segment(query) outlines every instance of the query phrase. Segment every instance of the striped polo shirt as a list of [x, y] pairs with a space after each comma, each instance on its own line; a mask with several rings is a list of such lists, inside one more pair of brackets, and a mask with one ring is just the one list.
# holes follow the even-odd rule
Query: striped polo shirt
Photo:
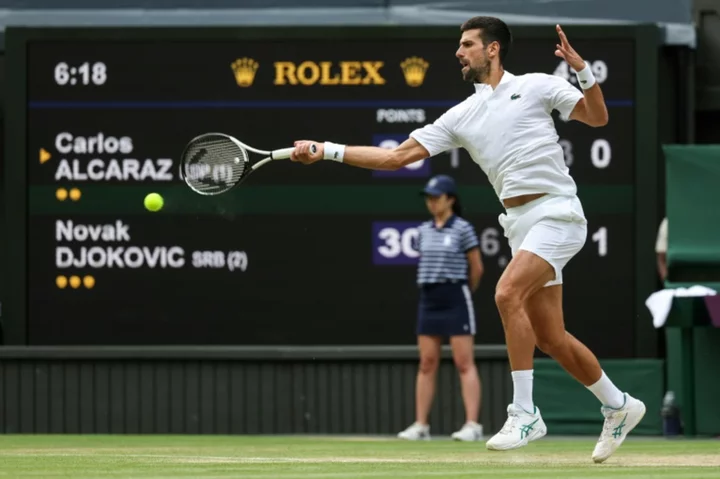
[[472, 225], [462, 218], [452, 215], [442, 228], [437, 228], [433, 220], [425, 222], [418, 228], [419, 235], [418, 244], [420, 254], [417, 277], [417, 284], [438, 283], [452, 281], [467, 281], [468, 266], [466, 253], [471, 249], [478, 246], [478, 240]]

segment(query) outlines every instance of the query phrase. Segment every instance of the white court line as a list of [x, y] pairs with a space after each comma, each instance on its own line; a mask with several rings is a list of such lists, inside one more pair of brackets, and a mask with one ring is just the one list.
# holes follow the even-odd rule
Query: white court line
[[[316, 463], [320, 464], [331, 463], [429, 463], [438, 461], [428, 459], [378, 458], [365, 457], [337, 458], [332, 457], [322, 458], [288, 457], [240, 457], [218, 456], [190, 456], [166, 454], [126, 454], [89, 452], [84, 454], [78, 453], [14, 453], [0, 452], [0, 456], [25, 457], [29, 456], [38, 457], [107, 457], [128, 458], [173, 459], [177, 462], [194, 463], [246, 463], [250, 464], [257, 463]], [[475, 461], [453, 460], [452, 462], [477, 462]]]
[[[189, 464], [337, 464], [358, 464], [362, 463], [375, 464], [436, 464], [499, 465], [514, 466], [523, 465], [541, 465], [554, 467], [571, 466], [581, 467], [587, 464], [581, 457], [568, 457], [548, 455], [539, 456], [533, 455], [489, 455], [485, 454], [471, 457], [396, 458], [348, 457], [271, 457], [196, 456], [167, 454], [127, 454], [92, 452], [80, 453], [6, 452], [0, 450], [0, 457], [31, 457], [38, 460], [43, 457], [102, 458], [128, 458], [158, 460], [164, 463]], [[707, 467], [720, 465], [720, 457], [713, 456], [713, 461], [701, 461], [698, 457], [687, 456], [684, 461], [682, 456], [668, 457], [641, 457], [630, 455], [621, 458], [606, 466], [659, 468], [666, 467]]]
[[[386, 477], [390, 474], [394, 477], [421, 477], [440, 476], [445, 478], [450, 477], [472, 476], [477, 477], [478, 471], [462, 471], [448, 470], [446, 471], [394, 471], [390, 472], [386, 471], [370, 472], [336, 473], [296, 473], [286, 474], [288, 473], [274, 471], [267, 474], [252, 474], [242, 473], [242, 479], [266, 479], [270, 478], [279, 479], [316, 479], [355, 478]], [[205, 476], [199, 476], [199, 479], [210, 479]], [[224, 479], [228, 476], [219, 476]]]

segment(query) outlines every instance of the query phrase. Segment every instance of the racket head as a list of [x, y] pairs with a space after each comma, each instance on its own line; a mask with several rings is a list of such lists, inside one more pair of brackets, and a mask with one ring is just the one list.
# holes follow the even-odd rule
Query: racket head
[[187, 144], [180, 158], [180, 176], [190, 188], [198, 194], [211, 196], [224, 193], [231, 189], [241, 182], [252, 170], [249, 166], [249, 155], [243, 144], [229, 135], [221, 133], [205, 133], [194, 138]]

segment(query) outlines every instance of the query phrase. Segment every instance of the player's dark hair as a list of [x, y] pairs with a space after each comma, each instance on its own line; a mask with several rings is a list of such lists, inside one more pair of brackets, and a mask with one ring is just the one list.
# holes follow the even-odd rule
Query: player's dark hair
[[455, 215], [459, 217], [462, 217], [462, 205], [461, 205], [459, 197], [456, 195], [448, 195], [449, 198], [453, 198], [455, 200], [454, 201], [452, 205], [452, 210]]
[[485, 16], [477, 16], [468, 20], [461, 25], [461, 32], [465, 32], [471, 30], [480, 29], [479, 35], [486, 47], [493, 42], [498, 41], [500, 48], [499, 52], [500, 64], [502, 65], [510, 49], [512, 42], [512, 35], [508, 26], [500, 18]]

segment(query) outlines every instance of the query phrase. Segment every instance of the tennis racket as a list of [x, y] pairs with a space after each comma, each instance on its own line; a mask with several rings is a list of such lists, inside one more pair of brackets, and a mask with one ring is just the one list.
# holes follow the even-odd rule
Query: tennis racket
[[[274, 160], [289, 159], [295, 147], [285, 148], [269, 151], [259, 150], [248, 146], [232, 136], [221, 133], [206, 133], [192, 139], [185, 148], [181, 156], [180, 176], [192, 190], [201, 195], [217, 195], [227, 192], [242, 183], [253, 172], [262, 166]], [[251, 165], [249, 152], [266, 156]]]

